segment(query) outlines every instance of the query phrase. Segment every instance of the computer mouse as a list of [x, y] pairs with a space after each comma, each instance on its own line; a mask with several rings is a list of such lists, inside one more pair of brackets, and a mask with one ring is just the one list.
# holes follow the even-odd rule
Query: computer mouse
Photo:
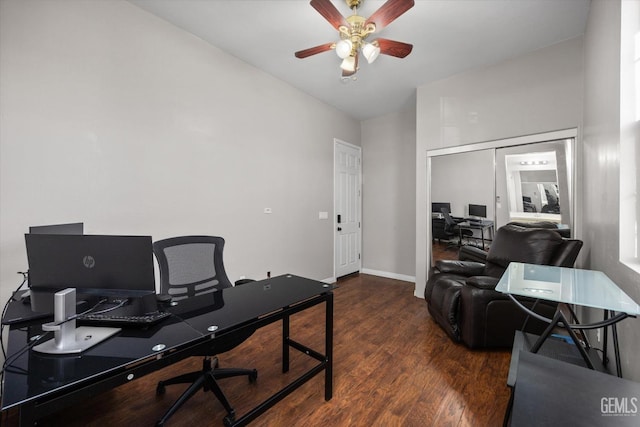
[[158, 302], [162, 303], [166, 303], [170, 302], [172, 298], [171, 295], [167, 294], [156, 294], [156, 298]]

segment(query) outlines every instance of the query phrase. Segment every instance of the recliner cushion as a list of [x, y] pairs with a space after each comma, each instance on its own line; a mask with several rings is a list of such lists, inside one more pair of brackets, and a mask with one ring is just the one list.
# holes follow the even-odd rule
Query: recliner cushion
[[499, 277], [504, 269], [508, 266], [510, 262], [519, 262], [543, 265], [548, 265], [555, 251], [563, 242], [562, 237], [557, 233], [548, 229], [531, 229], [510, 225], [506, 225], [497, 230], [493, 243], [487, 255], [487, 269], [484, 274]]

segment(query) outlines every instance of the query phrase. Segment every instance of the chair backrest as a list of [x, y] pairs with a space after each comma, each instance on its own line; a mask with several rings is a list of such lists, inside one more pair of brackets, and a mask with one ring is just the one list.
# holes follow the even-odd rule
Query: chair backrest
[[563, 237], [570, 238], [571, 229], [567, 228], [558, 228], [558, 224], [550, 221], [545, 221], [523, 222], [514, 221], [507, 223], [510, 224], [515, 225], [526, 228], [544, 228], [551, 229], [559, 233]]
[[447, 232], [452, 233], [456, 225], [456, 223], [451, 216], [449, 210], [446, 208], [441, 208], [441, 211], [443, 215], [445, 222], [445, 232]]
[[563, 238], [563, 243], [555, 251], [551, 261], [550, 261], [549, 265], [565, 267], [573, 267], [580, 251], [583, 245], [583, 241], [575, 239], [571, 239]]
[[535, 228], [527, 228], [511, 224], [507, 224], [497, 230], [490, 249], [487, 255], [487, 261], [485, 265], [485, 274], [494, 277], [500, 277], [510, 262], [520, 262], [533, 264], [550, 265], [568, 267], [572, 267], [582, 246], [582, 241], [562, 238], [559, 233], [551, 229]]
[[224, 238], [215, 236], [183, 236], [161, 240], [153, 243], [153, 250], [159, 265], [160, 277], [160, 292], [171, 296], [174, 301], [194, 296], [213, 292], [217, 289], [232, 287], [224, 268], [223, 260]]

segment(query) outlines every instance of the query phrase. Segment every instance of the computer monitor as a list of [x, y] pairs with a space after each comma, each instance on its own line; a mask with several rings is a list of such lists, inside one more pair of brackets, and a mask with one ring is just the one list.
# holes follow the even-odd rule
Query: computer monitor
[[487, 209], [486, 205], [482, 205], [470, 204], [468, 206], [468, 212], [470, 217], [479, 218], [486, 218], [487, 216]]
[[432, 213], [438, 213], [438, 214], [442, 213], [442, 208], [446, 208], [449, 213], [451, 212], [451, 206], [449, 202], [432, 202]]
[[152, 241], [150, 236], [80, 235], [48, 234], [26, 234], [25, 238], [29, 268], [29, 280], [32, 310], [38, 312], [53, 312], [53, 295], [58, 291], [68, 288], [75, 288], [78, 294], [85, 292], [95, 294], [96, 292], [119, 293], [123, 296], [127, 296], [127, 292], [136, 294], [142, 291], [155, 293], [155, 286]]
[[34, 234], [49, 234], [82, 235], [84, 232], [83, 227], [83, 223], [78, 223], [56, 224], [52, 225], [30, 226], [29, 229], [29, 233]]

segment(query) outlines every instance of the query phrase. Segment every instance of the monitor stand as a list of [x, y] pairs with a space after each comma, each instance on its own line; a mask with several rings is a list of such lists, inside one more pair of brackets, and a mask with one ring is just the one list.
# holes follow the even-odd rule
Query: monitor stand
[[120, 328], [97, 327], [76, 327], [75, 313], [76, 309], [76, 292], [74, 288], [68, 288], [55, 294], [54, 299], [54, 322], [43, 324], [42, 327], [43, 331], [54, 331], [54, 338], [41, 344], [34, 346], [33, 350], [41, 353], [54, 354], [72, 354], [79, 353], [105, 340], [120, 331]]

